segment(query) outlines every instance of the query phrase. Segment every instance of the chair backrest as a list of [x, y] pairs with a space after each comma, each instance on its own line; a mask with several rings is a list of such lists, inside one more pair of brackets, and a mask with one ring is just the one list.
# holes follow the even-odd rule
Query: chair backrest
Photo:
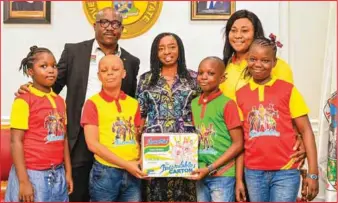
[[5, 127], [1, 127], [1, 136], [0, 134], [1, 142], [1, 159], [0, 157], [1, 163], [0, 161], [1, 167], [1, 175], [0, 179], [3, 181], [7, 181], [8, 179], [9, 172], [12, 164], [12, 159], [10, 149], [10, 129]]

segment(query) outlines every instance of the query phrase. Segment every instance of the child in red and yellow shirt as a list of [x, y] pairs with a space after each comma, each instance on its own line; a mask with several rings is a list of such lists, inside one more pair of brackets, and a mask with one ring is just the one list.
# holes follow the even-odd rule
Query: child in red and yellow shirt
[[29, 87], [30, 91], [17, 97], [13, 103], [10, 122], [11, 130], [11, 148], [14, 165], [13, 163], [9, 176], [5, 199], [6, 202], [17, 202], [21, 201], [28, 202], [64, 202], [68, 201], [68, 195], [73, 191], [73, 186], [68, 142], [66, 136], [66, 108], [64, 100], [53, 92], [51, 88], [55, 81], [58, 73], [55, 58], [49, 49], [33, 46], [27, 57], [22, 60], [20, 68], [28, 76], [32, 77], [34, 83]]
[[141, 201], [141, 179], [147, 175], [140, 170], [140, 154], [138, 131], [141, 119], [139, 107], [137, 100], [125, 94], [121, 89], [122, 80], [126, 74], [123, 63], [119, 57], [112, 55], [107, 55], [100, 60], [99, 65], [98, 76], [102, 84], [102, 91], [88, 99], [85, 103], [82, 115], [81, 122], [84, 128], [85, 139], [89, 150], [93, 152], [95, 160], [90, 174], [89, 189], [91, 201], [97, 202], [101, 201], [110, 202], [118, 201], [131, 202], [137, 202]]
[[293, 147], [296, 141], [295, 132], [293, 126], [293, 120], [303, 139], [306, 150], [309, 167], [309, 173], [306, 180], [307, 194], [308, 200], [312, 200], [318, 193], [318, 182], [317, 155], [314, 137], [308, 116], [308, 109], [303, 98], [293, 84], [277, 79], [271, 75], [271, 71], [276, 62], [276, 46], [275, 42], [265, 38], [259, 38], [254, 41], [249, 50], [248, 61], [248, 70], [251, 76], [250, 82], [236, 92], [236, 98], [239, 108], [243, 115], [243, 121], [245, 144], [244, 160], [245, 172], [245, 178], [248, 189], [250, 201], [257, 202], [280, 202], [284, 201], [291, 202], [295, 202], [298, 193], [300, 181], [300, 174], [297, 168], [298, 164], [294, 159], [289, 157], [293, 154]]

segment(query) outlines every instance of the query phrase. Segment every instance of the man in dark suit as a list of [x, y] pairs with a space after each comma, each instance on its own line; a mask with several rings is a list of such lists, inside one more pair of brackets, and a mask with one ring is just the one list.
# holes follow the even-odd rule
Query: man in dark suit
[[[132, 55], [118, 45], [118, 41], [121, 35], [123, 29], [122, 20], [122, 15], [111, 7], [107, 7], [99, 11], [96, 16], [96, 22], [94, 23], [95, 39], [73, 44], [66, 44], [58, 64], [58, 77], [53, 87], [53, 91], [57, 94], [61, 92], [64, 86], [67, 86], [67, 94], [66, 98], [67, 110], [67, 132], [71, 156], [72, 170], [74, 188], [73, 192], [70, 196], [70, 201], [77, 202], [85, 202], [90, 200], [88, 187], [89, 183], [89, 174], [92, 167], [93, 159], [93, 155], [88, 149], [85, 141], [83, 128], [80, 126], [80, 122], [83, 104], [87, 98], [101, 91], [101, 83], [97, 76], [99, 60], [105, 55], [112, 54], [119, 56], [123, 61], [126, 72], [126, 76], [123, 80], [121, 89], [130, 96], [135, 97], [135, 96], [140, 60], [136, 57]], [[28, 91], [28, 85], [22, 85], [17, 95]]]

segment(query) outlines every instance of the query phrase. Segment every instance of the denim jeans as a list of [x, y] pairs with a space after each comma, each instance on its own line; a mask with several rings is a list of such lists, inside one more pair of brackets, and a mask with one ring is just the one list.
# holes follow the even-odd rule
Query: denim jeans
[[[30, 181], [32, 185], [34, 192], [34, 202], [68, 202], [69, 200], [66, 180], [65, 177], [65, 171], [63, 165], [59, 165], [53, 169], [47, 170], [33, 170], [27, 169], [27, 173]], [[5, 197], [5, 202], [19, 202], [19, 183], [18, 179], [14, 165], [11, 168], [9, 175], [8, 182]]]
[[207, 177], [199, 181], [198, 180], [196, 186], [197, 200], [199, 202], [234, 202], [235, 198], [235, 178], [233, 177]]
[[123, 202], [141, 202], [141, 180], [135, 177], [125, 170], [117, 168], [106, 166], [94, 161], [93, 166], [90, 173], [89, 192], [90, 192], [91, 201], [96, 202], [114, 202], [118, 201]]
[[245, 168], [245, 178], [250, 200], [250, 201], [255, 202], [295, 202], [298, 194], [300, 183], [300, 174], [299, 170], [295, 169], [285, 170], [272, 171], [258, 170], [252, 170]]

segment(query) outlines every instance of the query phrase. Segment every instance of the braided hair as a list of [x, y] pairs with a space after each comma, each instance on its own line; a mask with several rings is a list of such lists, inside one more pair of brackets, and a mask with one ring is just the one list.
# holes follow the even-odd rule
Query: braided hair
[[23, 59], [22, 59], [19, 70], [20, 71], [22, 70], [24, 75], [29, 76], [27, 71], [32, 68], [36, 58], [36, 55], [40, 53], [48, 53], [52, 55], [53, 55], [51, 51], [49, 49], [41, 47], [38, 47], [34, 45], [35, 46], [30, 47], [30, 51], [27, 56]]
[[190, 82], [192, 79], [190, 75], [186, 66], [185, 55], [184, 46], [182, 40], [176, 35], [177, 34], [165, 32], [167, 33], [162, 33], [156, 36], [152, 44], [151, 48], [150, 67], [152, 75], [150, 81], [149, 85], [152, 86], [156, 85], [159, 79], [161, 70], [163, 65], [159, 59], [158, 57], [159, 43], [162, 38], [166, 36], [170, 36], [174, 37], [177, 42], [179, 51], [179, 55], [177, 61], [178, 65], [178, 69], [177, 72], [180, 78], [184, 78], [188, 80]]
[[[268, 38], [263, 37], [259, 37], [254, 40], [250, 46], [249, 51], [253, 46], [258, 45], [264, 47], [268, 47], [272, 49], [274, 57], [275, 58], [276, 58], [277, 48], [276, 42], [275, 38], [268, 39]], [[244, 71], [244, 78], [250, 77], [251, 76], [248, 70], [248, 67], [246, 67]]]

